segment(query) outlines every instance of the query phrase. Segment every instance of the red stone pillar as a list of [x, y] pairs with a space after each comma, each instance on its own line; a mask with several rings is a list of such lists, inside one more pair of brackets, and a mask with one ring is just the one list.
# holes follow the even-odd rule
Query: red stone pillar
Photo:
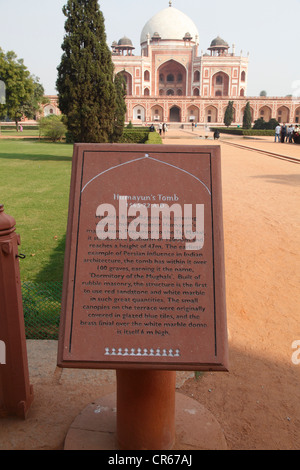
[[120, 450], [171, 450], [175, 442], [175, 394], [176, 372], [169, 371], [147, 370], [117, 370], [117, 440]]
[[32, 387], [29, 382], [29, 375], [24, 321], [19, 267], [18, 248], [20, 241], [19, 237], [15, 232], [15, 220], [4, 212], [4, 207], [0, 204], [0, 339], [5, 348], [5, 363], [0, 364], [0, 417], [12, 415], [25, 419], [33, 399], [33, 392]]

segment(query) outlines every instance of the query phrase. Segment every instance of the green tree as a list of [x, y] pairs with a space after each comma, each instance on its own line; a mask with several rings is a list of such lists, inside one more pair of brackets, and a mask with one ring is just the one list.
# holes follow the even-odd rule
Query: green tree
[[243, 128], [246, 129], [251, 129], [252, 121], [251, 111], [250, 107], [250, 103], [248, 101], [247, 103], [244, 111], [243, 120]]
[[43, 86], [39, 82], [39, 78], [31, 77], [33, 84], [33, 90], [27, 101], [22, 105], [21, 110], [25, 116], [29, 119], [37, 119], [37, 114], [42, 112], [41, 105], [43, 104], [47, 104], [48, 100], [44, 95], [45, 91]]
[[254, 122], [253, 130], [254, 129], [267, 129], [274, 130], [279, 123], [278, 122], [275, 118], [272, 118], [268, 121], [270, 122], [265, 122], [263, 118], [262, 117], [258, 119]]
[[63, 13], [67, 18], [65, 24], [65, 35], [62, 46], [63, 53], [58, 70], [57, 87], [59, 99], [59, 108], [66, 117], [68, 131], [72, 136], [74, 142], [107, 142], [112, 140], [114, 126], [116, 102], [116, 93], [114, 83], [114, 67], [111, 56], [111, 52], [107, 44], [103, 15], [99, 8], [98, 0], [69, 0], [63, 8]]
[[13, 51], [8, 51], [6, 54], [0, 47], [0, 81], [4, 83], [5, 87], [5, 100], [2, 96], [0, 107], [0, 115], [5, 115], [10, 119], [15, 121], [18, 130], [18, 123], [24, 115], [29, 118], [32, 118], [38, 107], [37, 101], [41, 100], [44, 93], [43, 87], [38, 83], [38, 79], [30, 75], [30, 73], [24, 64], [23, 59], [18, 59], [16, 55]]
[[234, 116], [233, 103], [233, 101], [229, 101], [227, 107], [225, 111], [224, 118], [224, 123], [226, 127], [228, 127], [232, 124]]
[[120, 141], [121, 137], [122, 137], [124, 128], [126, 111], [127, 111], [125, 100], [126, 92], [126, 82], [123, 75], [120, 73], [115, 76], [114, 82], [116, 91], [116, 104], [114, 128], [113, 137], [113, 141], [116, 142]]
[[275, 118], [271, 118], [267, 124], [267, 127], [265, 128], [275, 130], [276, 126], [280, 124], [279, 123]]
[[254, 121], [254, 124], [253, 129], [266, 129], [267, 124], [261, 116], [260, 118]]

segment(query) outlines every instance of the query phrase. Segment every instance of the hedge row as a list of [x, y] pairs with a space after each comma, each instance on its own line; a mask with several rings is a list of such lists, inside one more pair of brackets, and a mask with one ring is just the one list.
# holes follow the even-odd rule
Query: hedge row
[[137, 127], [131, 127], [125, 126], [124, 130], [129, 131], [140, 132], [149, 131], [149, 127], [146, 126], [146, 127], [141, 126]]
[[152, 132], [147, 128], [139, 128], [129, 129], [125, 128], [123, 134], [121, 141], [123, 143], [133, 143], [156, 144], [162, 144], [162, 139], [160, 135], [156, 132]]
[[149, 132], [148, 138], [145, 142], [145, 144], [162, 144], [162, 139], [160, 135], [156, 132]]
[[275, 134], [275, 130], [270, 129], [262, 130], [252, 130], [254, 129], [246, 130], [247, 129], [243, 130], [243, 135], [246, 136], [274, 136]]
[[210, 128], [213, 132], [217, 130], [221, 133], [236, 135], [251, 136], [274, 136], [275, 131], [273, 130], [250, 129], [235, 128], [215, 127]]
[[[25, 130], [39, 130], [39, 126], [37, 125], [24, 125], [23, 123], [19, 123], [20, 126], [21, 124], [23, 128], [23, 132]], [[1, 130], [14, 130], [16, 129], [16, 125], [15, 123], [11, 125], [1, 125]]]
[[139, 128], [135, 129], [129, 129], [125, 128], [123, 132], [123, 134], [121, 140], [122, 143], [145, 143], [145, 142], [148, 138], [149, 130], [145, 128], [141, 130]]
[[[121, 141], [123, 143], [140, 143], [161, 144], [162, 142], [160, 135], [156, 132], [150, 132], [149, 127], [136, 127], [134, 128], [124, 128], [123, 135]], [[29, 125], [27, 126], [22, 124], [23, 131], [28, 130], [39, 130], [39, 126], [33, 125]], [[10, 130], [15, 129], [15, 125], [3, 125], [0, 130]], [[72, 143], [68, 131], [66, 134], [66, 143]]]

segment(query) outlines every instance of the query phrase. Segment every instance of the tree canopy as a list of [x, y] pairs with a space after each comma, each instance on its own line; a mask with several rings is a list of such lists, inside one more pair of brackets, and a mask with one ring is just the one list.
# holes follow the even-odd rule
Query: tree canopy
[[47, 137], [54, 142], [55, 142], [62, 139], [65, 135], [67, 130], [65, 125], [63, 122], [63, 116], [51, 115], [47, 116], [40, 119], [39, 124], [40, 133], [45, 136]]
[[227, 107], [225, 111], [224, 118], [224, 122], [225, 126], [229, 127], [232, 124], [234, 116], [233, 103], [233, 101], [229, 101]]
[[63, 54], [58, 69], [57, 87], [59, 99], [59, 108], [64, 115], [65, 113], [68, 130], [72, 136], [74, 142], [107, 142], [113, 140], [117, 96], [114, 80], [114, 66], [112, 61], [111, 52], [107, 44], [103, 13], [99, 10], [98, 0], [69, 0], [62, 10], [66, 17], [65, 28], [65, 35], [62, 45]]
[[247, 129], [251, 129], [252, 123], [252, 118], [250, 104], [251, 103], [247, 102], [244, 112], [243, 119], [243, 128]]
[[126, 82], [123, 75], [120, 73], [115, 76], [114, 82], [116, 91], [116, 104], [114, 124], [113, 141], [118, 142], [122, 136], [125, 122], [126, 106], [125, 102], [126, 90]]
[[12, 51], [4, 52], [0, 47], [0, 80], [2, 84], [1, 88], [0, 113], [1, 117], [7, 117], [11, 120], [14, 120], [17, 124], [24, 115], [29, 119], [34, 118], [40, 109], [40, 105], [43, 101], [44, 93], [44, 89], [37, 77], [32, 76], [24, 64], [23, 59], [18, 59], [16, 54]]

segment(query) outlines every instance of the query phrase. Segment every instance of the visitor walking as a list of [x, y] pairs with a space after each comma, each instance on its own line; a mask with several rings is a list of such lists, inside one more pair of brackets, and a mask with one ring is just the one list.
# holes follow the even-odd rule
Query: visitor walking
[[162, 123], [159, 123], [159, 127], [158, 125], [159, 131], [160, 136], [162, 133]]
[[214, 133], [214, 140], [216, 140], [217, 139], [218, 141], [220, 134], [218, 130], [215, 130]]
[[286, 142], [291, 143], [293, 143], [293, 134], [294, 130], [293, 125], [290, 125], [287, 130]]
[[163, 135], [164, 137], [167, 130], [167, 124], [165, 123], [163, 123], [162, 127]]
[[299, 129], [298, 125], [296, 125], [293, 132], [293, 139], [294, 143], [300, 143], [298, 142], [300, 135], [300, 127]]
[[284, 143], [285, 141], [286, 136], [287, 132], [287, 128], [285, 124], [283, 124], [283, 126], [281, 128], [281, 143]]
[[281, 128], [279, 124], [278, 124], [275, 129], [275, 142], [276, 142], [278, 138], [278, 142], [280, 142], [280, 136]]

